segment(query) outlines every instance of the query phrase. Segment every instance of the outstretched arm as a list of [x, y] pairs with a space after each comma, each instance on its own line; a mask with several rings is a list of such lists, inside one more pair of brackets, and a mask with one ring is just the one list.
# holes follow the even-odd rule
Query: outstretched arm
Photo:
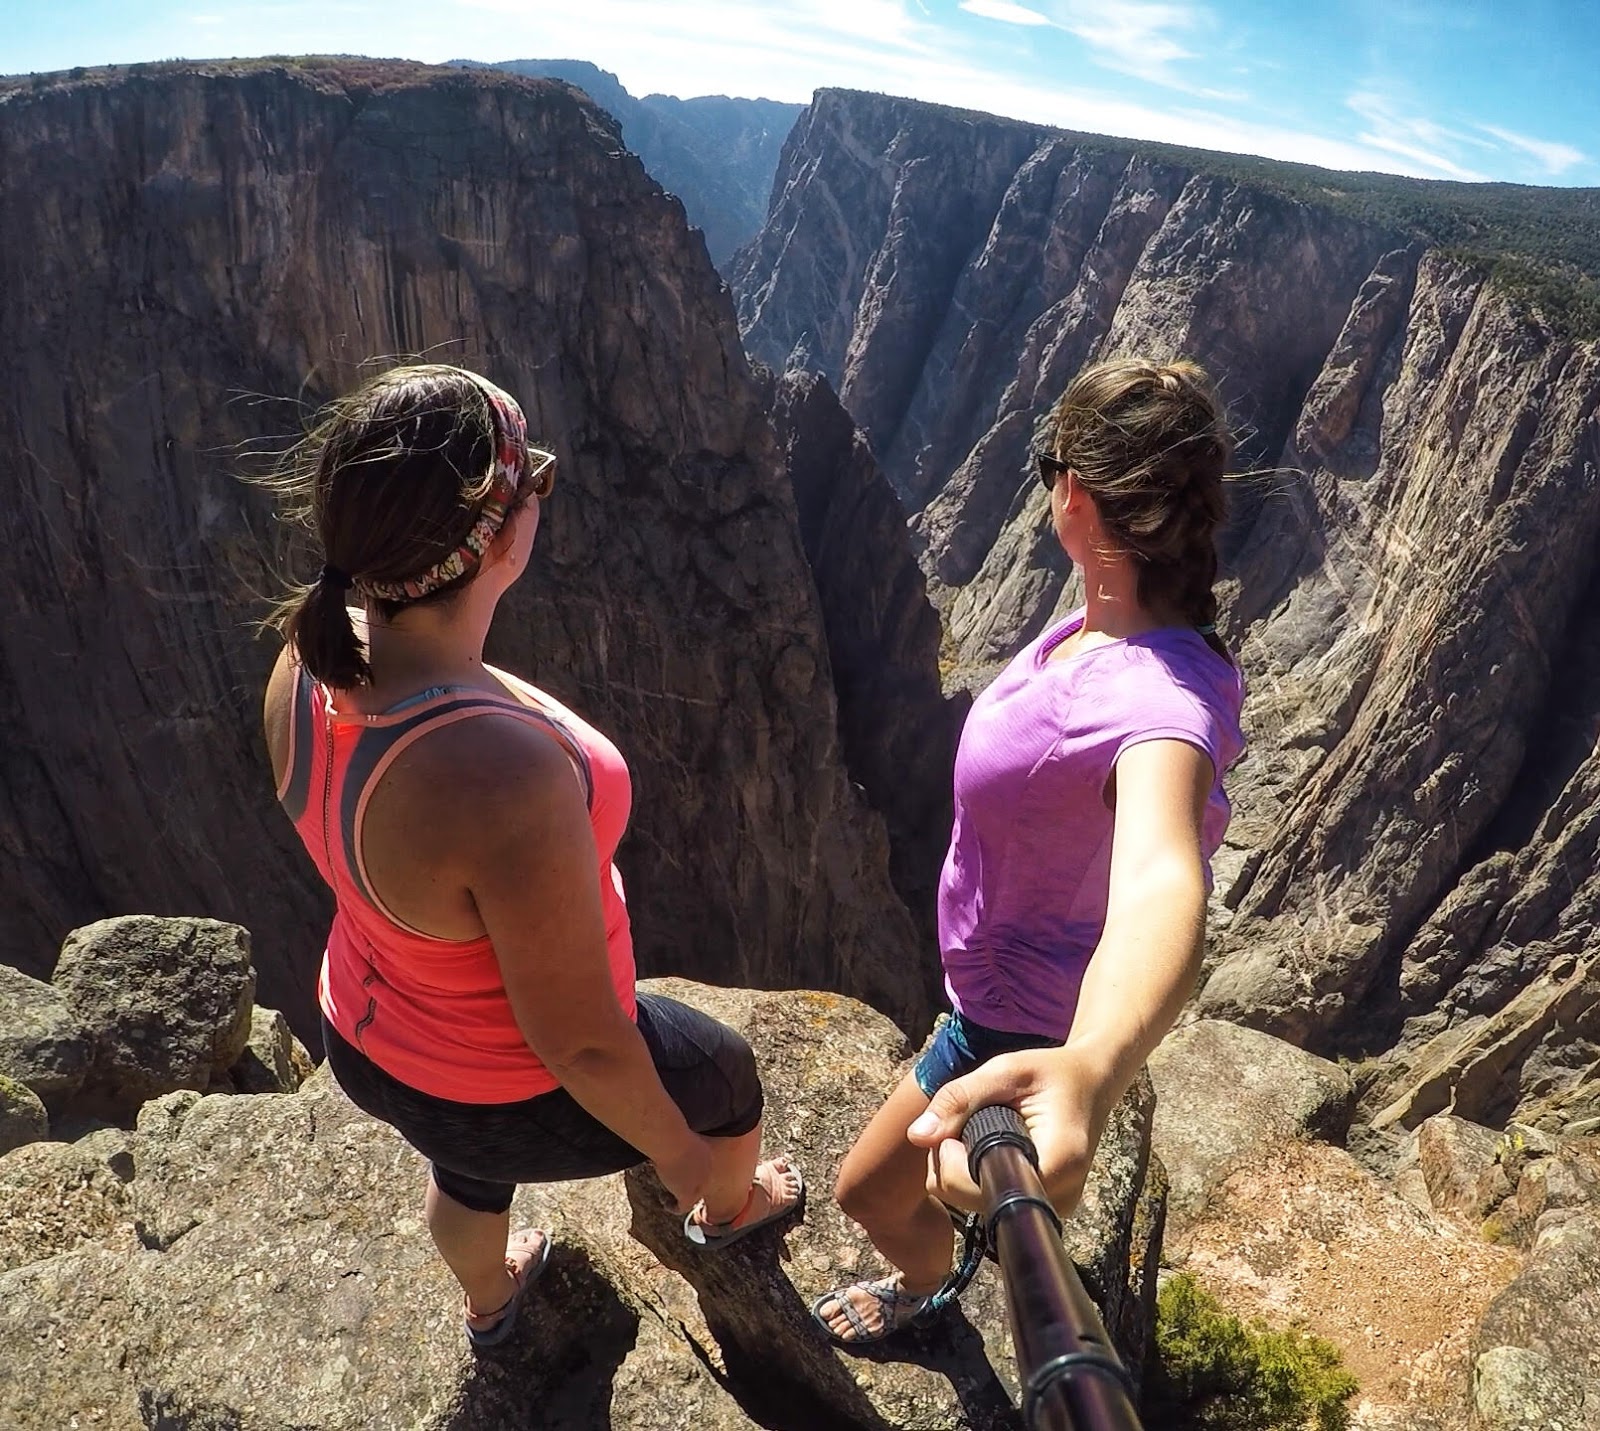
[[1187, 742], [1163, 738], [1132, 746], [1118, 760], [1109, 893], [1105, 928], [1084, 977], [1072, 1027], [1064, 1047], [1002, 1055], [941, 1089], [909, 1132], [913, 1142], [931, 1149], [929, 1191], [947, 1203], [976, 1210], [980, 1204], [958, 1136], [969, 1112], [989, 1104], [1009, 1104], [1020, 1111], [1039, 1152], [1042, 1179], [1054, 1204], [1064, 1213], [1075, 1207], [1106, 1120], [1138, 1071], [1176, 1019], [1197, 978], [1203, 951], [1206, 897], [1200, 825], [1214, 775], [1209, 757]]

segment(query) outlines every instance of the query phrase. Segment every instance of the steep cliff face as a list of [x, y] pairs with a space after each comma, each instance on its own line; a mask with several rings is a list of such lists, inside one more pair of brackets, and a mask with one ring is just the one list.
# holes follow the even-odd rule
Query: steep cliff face
[[690, 221], [704, 232], [708, 253], [719, 270], [725, 268], [737, 250], [752, 239], [763, 222], [784, 140], [804, 106], [795, 103], [717, 95], [683, 99], [662, 93], [633, 97], [613, 74], [587, 62], [570, 60], [517, 60], [498, 63], [493, 68], [521, 75], [557, 78], [580, 87], [620, 124], [623, 141], [637, 154], [652, 177], [682, 200]]
[[[822, 375], [789, 370], [773, 383], [773, 424], [795, 494], [802, 540], [818, 588], [839, 705], [840, 732], [848, 770], [887, 827], [893, 883], [911, 911], [926, 947], [936, 947], [935, 895], [952, 819], [952, 769], [956, 734], [968, 702], [964, 696], [945, 700], [939, 686], [940, 624], [911, 550], [902, 505], [874, 462], [867, 443]], [[941, 998], [937, 967], [928, 966], [931, 999]]]
[[619, 145], [611, 122], [567, 87], [483, 73], [361, 63], [188, 67], [0, 93], [0, 392], [0, 450], [9, 455], [13, 495], [0, 513], [0, 583], [12, 603], [0, 644], [0, 959], [41, 974], [66, 928], [110, 912], [198, 909], [259, 928], [260, 999], [305, 1019], [328, 906], [268, 788], [256, 703], [273, 648], [251, 630], [283, 543], [261, 495], [235, 480], [247, 445], [294, 436], [307, 404], [348, 387], [372, 355], [418, 353], [480, 367], [516, 394], [563, 465], [528, 576], [508, 600], [491, 638], [491, 657], [529, 674], [615, 735], [634, 769], [636, 814], [621, 854], [642, 968], [757, 985], [820, 984], [859, 994], [913, 1027], [927, 1019], [913, 929], [885, 874], [882, 830], [845, 778], [823, 629], [780, 456], [739, 344], [731, 307], [682, 213]]
[[[1252, 627], [1243, 654], [1258, 674], [1257, 724], [1267, 735], [1242, 771], [1258, 853], [1231, 896], [1245, 918], [1228, 934], [1233, 951], [1206, 990], [1207, 1002], [1299, 1036], [1400, 1043], [1377, 1102], [1419, 1080], [1404, 1114], [1410, 1124], [1448, 1105], [1483, 1122], [1548, 1114], [1556, 1126], [1600, 1113], [1600, 984], [1586, 963], [1594, 904], [1591, 804], [1597, 699], [1591, 554], [1600, 524], [1600, 354], [1542, 331], [1471, 274], [1434, 255], [1423, 258], [1398, 325], [1351, 313], [1383, 353], [1350, 363], [1359, 345], [1341, 343], [1329, 366], [1371, 375], [1337, 405], [1348, 417], [1310, 409], [1294, 443], [1312, 474], [1297, 500], [1266, 508], [1240, 569], [1241, 608], [1253, 598], [1271, 612]], [[1318, 390], [1339, 391], [1337, 373]]]
[[[795, 351], [830, 374], [906, 502], [962, 678], [976, 681], [1078, 596], [1025, 459], [1052, 401], [1084, 362], [1131, 352], [1198, 357], [1219, 379], [1242, 433], [1240, 466], [1270, 469], [1236, 488], [1223, 546], [1229, 626], [1250, 685], [1250, 750], [1231, 782], [1237, 816], [1219, 867], [1215, 946], [1202, 1007], [1326, 1049], [1389, 1050], [1371, 1098], [1401, 1100], [1410, 1123], [1445, 1105], [1457, 1083], [1472, 1118], [1539, 1113], [1555, 1125], [1600, 1114], [1600, 977], [1586, 960], [1597, 902], [1591, 804], [1600, 713], [1600, 649], [1591, 633], [1599, 595], [1587, 560], [1600, 526], [1600, 361], [1594, 344], [1562, 339], [1478, 271], [1394, 227], [1330, 212], [1304, 179], [1258, 184], [1171, 151], [1034, 131], [1014, 123], [867, 96], [824, 91], [790, 138], [767, 227], [742, 257], [735, 283], [748, 345], [767, 360]], [[930, 170], [946, 183], [934, 202], [923, 191]], [[939, 284], [901, 285], [911, 268]]]
[[1026, 458], [1040, 416], [1087, 358], [1129, 352], [1188, 353], [1217, 372], [1247, 436], [1246, 459], [1276, 458], [1355, 294], [1395, 236], [1311, 210], [1306, 205], [1104, 141], [1093, 144], [1012, 122], [869, 95], [824, 90], [790, 136], [766, 227], [734, 268], [742, 328], [753, 356], [780, 364], [796, 349], [829, 376], [910, 507], [937, 587], [974, 588], [941, 599], [959, 651], [968, 662], [990, 662], [1036, 632], [1060, 596], [1067, 569], [1030, 540], [1043, 512], [1042, 496], [1026, 487]]

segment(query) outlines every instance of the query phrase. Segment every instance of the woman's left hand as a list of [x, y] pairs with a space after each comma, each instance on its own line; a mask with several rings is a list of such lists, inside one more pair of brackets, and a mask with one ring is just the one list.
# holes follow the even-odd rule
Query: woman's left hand
[[1104, 1080], [1069, 1048], [1052, 1048], [999, 1055], [966, 1076], [951, 1081], [938, 1091], [925, 1113], [912, 1124], [907, 1135], [911, 1142], [930, 1149], [928, 1192], [944, 1203], [970, 1211], [981, 1211], [980, 1193], [970, 1173], [960, 1135], [967, 1118], [980, 1107], [1008, 1104], [1020, 1113], [1038, 1152], [1041, 1179], [1055, 1209], [1065, 1217], [1076, 1207], [1110, 1108], [1103, 1105]]

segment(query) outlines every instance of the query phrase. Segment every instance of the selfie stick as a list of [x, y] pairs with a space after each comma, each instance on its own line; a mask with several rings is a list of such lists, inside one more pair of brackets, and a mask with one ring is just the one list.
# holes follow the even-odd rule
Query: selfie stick
[[1023, 1397], [1023, 1418], [1028, 1431], [1141, 1431], [1131, 1379], [1113, 1349], [1096, 1308], [1086, 1292], [1061, 1239], [1061, 1225], [1039, 1180], [1037, 1153], [1020, 1116], [1009, 1106], [979, 1108], [968, 1120], [962, 1134], [970, 1168], [982, 1194], [984, 1227], [1000, 1266]]

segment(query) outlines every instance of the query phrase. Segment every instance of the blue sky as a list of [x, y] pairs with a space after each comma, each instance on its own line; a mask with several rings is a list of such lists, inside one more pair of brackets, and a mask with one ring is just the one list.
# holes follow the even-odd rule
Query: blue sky
[[881, 90], [1080, 129], [1323, 164], [1447, 178], [1600, 186], [1600, 3], [1591, 0], [1091, 0], [505, 0], [56, 0], [0, 0], [0, 73], [145, 60], [317, 52], [441, 59], [582, 58], [615, 72], [632, 92], [756, 94], [801, 101], [823, 85]]

